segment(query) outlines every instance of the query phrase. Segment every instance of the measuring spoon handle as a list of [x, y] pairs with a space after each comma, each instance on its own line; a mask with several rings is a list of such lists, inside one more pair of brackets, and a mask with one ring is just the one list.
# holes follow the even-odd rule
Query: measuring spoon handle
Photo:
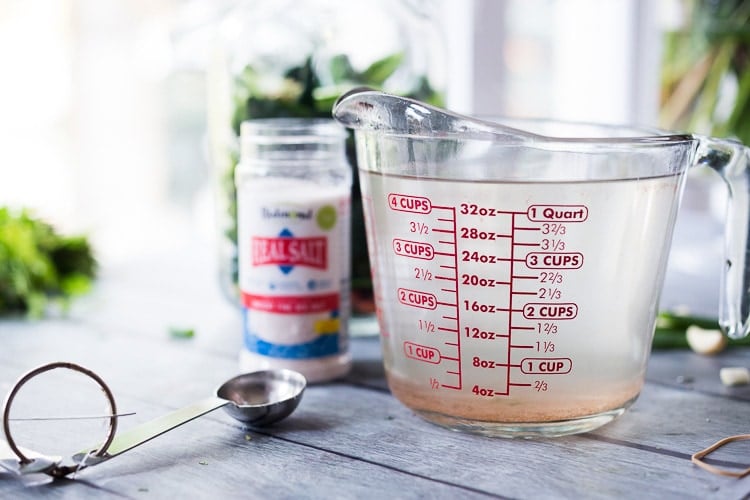
[[74, 455], [73, 460], [78, 463], [84, 462], [86, 466], [95, 465], [125, 452], [179, 426], [226, 405], [230, 403], [228, 400], [214, 396], [202, 400], [137, 426], [119, 434], [114, 438], [104, 455], [99, 457], [95, 456], [85, 457], [89, 452], [98, 448], [94, 447], [89, 448]]

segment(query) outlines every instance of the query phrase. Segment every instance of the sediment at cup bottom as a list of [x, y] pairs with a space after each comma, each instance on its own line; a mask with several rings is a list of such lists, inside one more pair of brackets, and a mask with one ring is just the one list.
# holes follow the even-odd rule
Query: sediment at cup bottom
[[635, 401], [643, 385], [642, 380], [621, 385], [593, 395], [567, 393], [563, 396], [556, 396], [552, 394], [524, 396], [523, 395], [484, 397], [463, 393], [452, 395], [448, 389], [432, 390], [387, 373], [387, 381], [393, 395], [406, 406], [426, 416], [432, 414], [447, 416], [458, 419], [497, 424], [543, 424], [566, 421], [590, 417], [610, 412], [618, 413]]

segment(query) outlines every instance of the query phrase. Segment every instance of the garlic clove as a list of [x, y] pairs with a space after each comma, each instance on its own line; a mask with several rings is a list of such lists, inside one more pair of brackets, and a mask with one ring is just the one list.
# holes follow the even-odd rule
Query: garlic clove
[[724, 385], [729, 386], [747, 385], [750, 381], [750, 370], [744, 367], [726, 367], [720, 369], [720, 379]]
[[686, 336], [688, 344], [694, 352], [707, 355], [714, 355], [724, 350], [727, 344], [727, 339], [720, 330], [704, 329], [694, 325], [690, 325], [686, 331]]

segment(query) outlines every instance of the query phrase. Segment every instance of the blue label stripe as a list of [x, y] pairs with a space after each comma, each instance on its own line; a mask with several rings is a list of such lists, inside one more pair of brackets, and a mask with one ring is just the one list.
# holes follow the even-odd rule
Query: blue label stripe
[[298, 344], [276, 344], [262, 339], [256, 334], [248, 329], [248, 325], [247, 316], [249, 312], [246, 308], [243, 312], [245, 317], [245, 321], [243, 321], [244, 341], [245, 346], [249, 351], [266, 356], [277, 358], [290, 359], [303, 359], [316, 358], [334, 355], [340, 353], [340, 349], [339, 340], [340, 336], [338, 332], [321, 335], [311, 341]]

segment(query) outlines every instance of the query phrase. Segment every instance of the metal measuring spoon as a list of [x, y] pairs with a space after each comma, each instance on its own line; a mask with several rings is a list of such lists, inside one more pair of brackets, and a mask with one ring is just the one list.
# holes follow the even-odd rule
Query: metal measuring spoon
[[[59, 457], [48, 457], [38, 454], [28, 456], [16, 446], [10, 434], [7, 423], [10, 405], [21, 384], [31, 378], [28, 374], [17, 383], [5, 404], [3, 422], [8, 445], [19, 459], [15, 467], [9, 467], [9, 460], [0, 457], [0, 465], [21, 474], [42, 472], [60, 477], [108, 460], [194, 419], [222, 407], [235, 419], [253, 427], [265, 426], [281, 420], [293, 412], [298, 405], [306, 386], [306, 378], [293, 370], [281, 369], [254, 372], [240, 375], [228, 380], [216, 390], [215, 395], [155, 419], [115, 436], [113, 428], [104, 443], [86, 448], [71, 457], [73, 465], [64, 465]], [[36, 375], [47, 369], [62, 367], [82, 370], [74, 364], [53, 364], [30, 372]], [[111, 414], [116, 414], [114, 402], [110, 397]]]

